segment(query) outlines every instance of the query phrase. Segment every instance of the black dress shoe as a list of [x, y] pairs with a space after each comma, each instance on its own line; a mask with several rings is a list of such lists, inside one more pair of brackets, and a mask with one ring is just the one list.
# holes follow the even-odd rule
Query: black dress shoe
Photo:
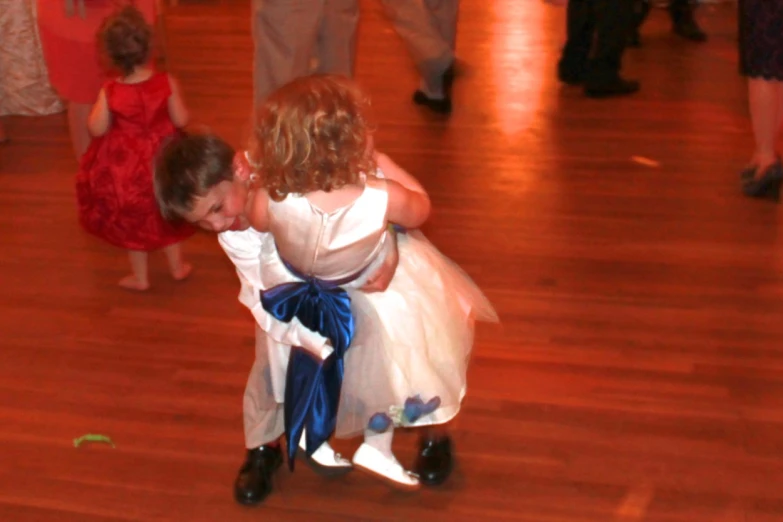
[[684, 8], [675, 7], [670, 9], [674, 33], [683, 38], [695, 42], [705, 42], [707, 39], [707, 35], [700, 27], [694, 18], [692, 5]]
[[246, 459], [239, 471], [234, 486], [235, 501], [245, 505], [253, 505], [261, 502], [272, 492], [272, 477], [274, 473], [283, 464], [283, 456], [280, 448], [275, 446], [263, 446], [247, 451]]
[[452, 110], [451, 94], [456, 75], [457, 75], [456, 67], [456, 63], [453, 61], [443, 73], [441, 78], [444, 98], [434, 98], [428, 97], [422, 90], [416, 90], [413, 95], [412, 99], [415, 104], [424, 106], [436, 113], [447, 115], [451, 114]]
[[687, 21], [675, 23], [672, 30], [678, 35], [685, 39], [695, 42], [704, 42], [708, 39], [706, 33], [699, 27], [695, 20], [691, 19]]
[[776, 202], [780, 201], [781, 182], [783, 184], [783, 166], [779, 161], [767, 168], [761, 176], [757, 178], [753, 176], [744, 178], [742, 188], [745, 195], [749, 197], [765, 199], [769, 199]]
[[563, 83], [570, 86], [578, 86], [583, 84], [584, 80], [584, 74], [565, 69], [566, 68], [558, 67], [558, 80]]
[[452, 103], [450, 98], [444, 98], [440, 99], [428, 97], [425, 93], [420, 90], [416, 90], [413, 95], [413, 101], [415, 104], [424, 106], [436, 113], [447, 115], [452, 112]]
[[419, 476], [421, 483], [426, 485], [433, 486], [442, 484], [450, 475], [453, 469], [453, 461], [451, 447], [451, 439], [447, 436], [438, 439], [424, 438], [420, 441], [420, 450], [415, 465], [415, 471]]
[[641, 88], [639, 82], [631, 80], [625, 80], [619, 77], [609, 81], [598, 83], [593, 83], [585, 85], [585, 93], [588, 97], [595, 98], [601, 98], [625, 96], [635, 93]]

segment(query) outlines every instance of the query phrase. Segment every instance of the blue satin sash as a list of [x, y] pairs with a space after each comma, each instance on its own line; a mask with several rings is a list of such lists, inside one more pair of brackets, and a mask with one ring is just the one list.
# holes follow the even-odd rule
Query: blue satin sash
[[344, 372], [343, 358], [351, 343], [355, 332], [355, 324], [349, 295], [341, 286], [359, 277], [360, 273], [340, 281], [325, 281], [301, 274], [287, 262], [283, 261], [287, 269], [301, 281], [282, 284], [261, 293], [261, 303], [264, 309], [280, 321], [289, 322], [295, 317], [307, 328], [320, 334], [329, 340], [334, 351], [326, 360], [322, 361], [303, 349], [292, 349], [287, 369], [284, 402], [284, 418], [289, 467], [293, 470], [295, 457], [302, 431], [306, 431], [306, 453], [310, 455], [327, 440], [335, 430], [337, 411]]
[[[326, 360], [320, 361], [312, 354], [300, 348], [291, 350], [286, 376], [284, 400], [284, 421], [289, 467], [293, 470], [298, 443], [304, 430], [306, 434], [306, 454], [310, 455], [327, 440], [335, 430], [337, 413], [344, 373], [344, 356], [351, 344], [355, 333], [355, 322], [348, 293], [340, 287], [358, 278], [363, 271], [339, 281], [326, 281], [299, 273], [291, 264], [282, 260], [289, 272], [302, 281], [282, 284], [261, 293], [261, 303], [264, 309], [278, 320], [288, 323], [295, 317], [307, 328], [320, 334], [329, 340], [334, 351]], [[405, 229], [396, 225], [391, 226], [396, 233], [405, 233]]]

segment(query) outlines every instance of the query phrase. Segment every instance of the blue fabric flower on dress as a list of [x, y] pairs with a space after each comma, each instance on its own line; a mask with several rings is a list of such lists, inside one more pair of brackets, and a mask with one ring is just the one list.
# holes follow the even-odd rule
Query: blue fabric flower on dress
[[409, 424], [416, 422], [421, 417], [435, 411], [440, 405], [441, 400], [437, 396], [424, 403], [419, 394], [415, 396], [408, 398], [405, 402], [403, 409], [403, 414]]
[[368, 426], [369, 429], [378, 433], [386, 432], [392, 425], [394, 421], [390, 418], [388, 414], [379, 412], [373, 415], [370, 419]]
[[423, 416], [433, 413], [441, 404], [441, 400], [437, 395], [425, 403], [419, 394], [407, 399], [402, 407], [396, 406], [389, 407], [389, 413], [381, 412], [375, 413], [370, 419], [368, 423], [368, 429], [380, 433], [387, 431], [391, 427], [410, 426]]

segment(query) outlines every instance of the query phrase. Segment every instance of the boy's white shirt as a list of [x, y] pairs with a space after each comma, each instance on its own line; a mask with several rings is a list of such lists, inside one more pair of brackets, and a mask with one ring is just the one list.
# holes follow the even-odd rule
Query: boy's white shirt
[[267, 289], [262, 282], [261, 273], [262, 258], [268, 262], [279, 263], [281, 271], [285, 269], [277, 256], [272, 235], [249, 228], [241, 231], [228, 231], [218, 234], [219, 243], [229, 258], [235, 266], [241, 285], [239, 301], [249, 309], [260, 328], [273, 340], [284, 345], [301, 347], [320, 358], [325, 360], [333, 351], [327, 338], [305, 327], [295, 318], [289, 323], [285, 323], [275, 318], [264, 309], [260, 300], [260, 292]]

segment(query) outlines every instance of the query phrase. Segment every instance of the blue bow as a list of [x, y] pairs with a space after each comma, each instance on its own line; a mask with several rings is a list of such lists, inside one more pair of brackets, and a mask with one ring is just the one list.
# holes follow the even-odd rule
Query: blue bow
[[284, 410], [284, 417], [289, 466], [293, 470], [295, 457], [302, 431], [306, 428], [306, 453], [310, 455], [331, 436], [336, 426], [336, 419], [344, 371], [343, 358], [353, 339], [355, 327], [350, 298], [345, 290], [333, 283], [329, 283], [310, 277], [302, 277], [290, 265], [288, 270], [305, 281], [282, 284], [261, 293], [261, 302], [264, 309], [280, 321], [289, 322], [295, 317], [307, 328], [328, 338], [334, 351], [323, 363], [302, 349], [292, 350], [287, 368]]

